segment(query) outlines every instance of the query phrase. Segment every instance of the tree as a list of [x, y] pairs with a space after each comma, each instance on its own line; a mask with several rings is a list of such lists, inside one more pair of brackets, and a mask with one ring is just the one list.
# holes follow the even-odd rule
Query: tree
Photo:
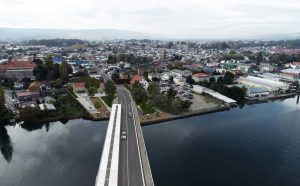
[[114, 81], [109, 80], [105, 83], [104, 87], [104, 91], [106, 95], [109, 100], [113, 100], [116, 93], [116, 87], [114, 83], [112, 82]]
[[212, 83], [216, 82], [216, 79], [214, 77], [210, 77], [209, 80], [210, 83]]
[[222, 84], [223, 82], [223, 77], [221, 75], [219, 78], [218, 76], [217, 82], [218, 84]]
[[140, 104], [147, 101], [148, 97], [147, 98], [147, 93], [142, 84], [138, 83], [140, 82], [134, 82], [136, 83], [132, 84], [131, 89], [132, 96], [136, 103], [139, 104]]
[[116, 64], [117, 62], [117, 57], [112, 55], [109, 55], [107, 63], [110, 64]]
[[0, 112], [1, 114], [4, 113], [5, 109], [5, 100], [4, 89], [3, 91], [2, 87], [0, 87]]
[[120, 77], [119, 73], [113, 73], [111, 77], [111, 78], [117, 85], [118, 81], [119, 83]]
[[256, 59], [257, 63], [257, 65], [259, 65], [261, 61], [262, 62], [264, 59], [262, 51], [261, 53], [260, 51], [257, 55]]
[[100, 83], [99, 80], [98, 80], [95, 78], [94, 78], [89, 77], [85, 78], [85, 86], [87, 89], [91, 87], [93, 87], [97, 89], [100, 87]]
[[156, 95], [160, 94], [160, 89], [158, 84], [153, 82], [150, 82], [148, 86], [147, 91], [149, 98], [150, 99], [152, 100]]
[[223, 80], [223, 84], [228, 85], [233, 83], [234, 78], [234, 74], [230, 72], [227, 71], [224, 76]]
[[157, 82], [159, 82], [161, 80], [157, 77], [152, 77], [152, 81]]
[[59, 70], [60, 78], [63, 82], [66, 82], [68, 79], [69, 70], [68, 69], [68, 64], [66, 62], [62, 62], [59, 66]]
[[33, 73], [34, 77], [35, 75], [35, 80], [39, 81], [46, 80], [48, 73], [47, 69], [43, 67], [45, 66], [42, 65], [38, 65], [34, 68]]
[[[6, 109], [5, 104], [5, 95], [4, 91], [0, 85], [0, 125], [3, 125], [9, 122], [10, 121], [8, 120], [12, 118], [12, 114]], [[1, 147], [1, 143], [0, 145]]]
[[39, 118], [40, 118], [41, 114], [41, 111], [37, 108], [26, 107], [20, 111], [20, 117], [23, 121], [28, 122], [32, 122], [34, 119]]
[[195, 84], [195, 80], [193, 79], [191, 75], [189, 75], [188, 77], [187, 75], [186, 82], [187, 83], [191, 85]]
[[47, 70], [48, 71], [52, 70], [53, 68], [54, 63], [53, 62], [52, 57], [53, 56], [49, 55], [45, 58], [45, 64], [44, 62], [45, 67]]
[[168, 91], [167, 92], [167, 96], [169, 100], [173, 100], [175, 97], [177, 93], [174, 89], [175, 88], [170, 87]]
[[60, 78], [60, 65], [58, 64], [54, 64], [53, 67], [53, 78], [52, 76], [53, 80], [56, 79]]
[[93, 87], [90, 87], [87, 89], [89, 96], [94, 96], [97, 92], [97, 88]]
[[33, 62], [38, 65], [43, 65], [43, 60], [42, 60], [38, 58], [36, 59], [34, 59]]
[[48, 81], [53, 80], [54, 80], [54, 75], [53, 71], [54, 65], [52, 58], [52, 57], [53, 56], [49, 55], [45, 58], [45, 62], [43, 66], [46, 70], [47, 72], [47, 79]]

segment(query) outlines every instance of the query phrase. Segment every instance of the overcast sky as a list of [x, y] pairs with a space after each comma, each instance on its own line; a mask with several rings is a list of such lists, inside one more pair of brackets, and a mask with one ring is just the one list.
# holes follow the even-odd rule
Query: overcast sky
[[159, 34], [170, 37], [177, 38], [229, 38], [286, 33], [294, 33], [300, 31], [300, 0], [0, 0], [0, 27], [29, 28], [48, 28], [71, 29], [119, 29], [142, 32]]

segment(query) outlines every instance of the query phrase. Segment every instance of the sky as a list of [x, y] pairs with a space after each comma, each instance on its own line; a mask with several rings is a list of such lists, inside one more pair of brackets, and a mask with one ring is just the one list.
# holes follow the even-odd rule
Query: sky
[[195, 39], [230, 38], [260, 36], [276, 34], [295, 33], [300, 32], [300, 0], [0, 0], [0, 27], [13, 28], [43, 28], [66, 29], [117, 29], [149, 33], [153, 33], [169, 37], [183, 39], [187, 39], [191, 38]]

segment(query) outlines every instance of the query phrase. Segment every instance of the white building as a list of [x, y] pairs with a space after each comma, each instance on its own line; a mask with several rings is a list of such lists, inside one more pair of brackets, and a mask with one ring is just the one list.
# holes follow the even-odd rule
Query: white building
[[281, 72], [280, 77], [284, 79], [293, 80], [295, 80], [300, 79], [300, 69], [284, 69], [286, 70], [281, 70]]
[[249, 76], [247, 77], [242, 77], [238, 78], [237, 82], [248, 86], [251, 87], [262, 87], [266, 88], [269, 92], [277, 92], [280, 90], [288, 90], [289, 88], [289, 84], [282, 82], [276, 81], [269, 79], [260, 78], [260, 77]]
[[185, 78], [177, 76], [173, 78], [173, 82], [176, 84], [174, 85], [178, 85], [183, 86], [184, 85], [186, 81]]

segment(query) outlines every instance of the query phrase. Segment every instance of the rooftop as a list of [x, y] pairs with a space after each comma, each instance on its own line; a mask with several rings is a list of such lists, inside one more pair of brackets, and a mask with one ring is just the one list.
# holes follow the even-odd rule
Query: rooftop
[[209, 75], [205, 73], [196, 73], [198, 74], [193, 74], [194, 77], [202, 78], [209, 77]]
[[300, 69], [285, 69], [280, 71], [283, 73], [291, 74], [300, 75]]
[[76, 82], [78, 83], [73, 83], [73, 87], [74, 89], [78, 89], [85, 88], [85, 83], [83, 82]]

